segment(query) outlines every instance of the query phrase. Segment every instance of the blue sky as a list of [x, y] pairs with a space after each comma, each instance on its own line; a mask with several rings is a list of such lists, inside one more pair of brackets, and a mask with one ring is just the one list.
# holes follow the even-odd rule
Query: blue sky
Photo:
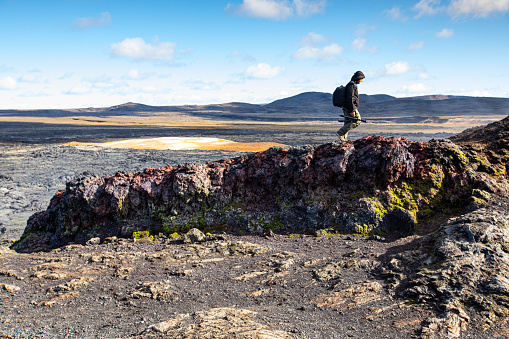
[[361, 70], [367, 75], [358, 91], [367, 94], [388, 94], [400, 97], [433, 94], [509, 97], [509, 16], [509, 0], [401, 0], [389, 1], [367, 0], [167, 0], [163, 1], [101, 0], [0, 0], [0, 109], [105, 107], [130, 102], [158, 105], [221, 103], [236, 101], [263, 103], [308, 91], [332, 92], [337, 85], [347, 83], [354, 71]]

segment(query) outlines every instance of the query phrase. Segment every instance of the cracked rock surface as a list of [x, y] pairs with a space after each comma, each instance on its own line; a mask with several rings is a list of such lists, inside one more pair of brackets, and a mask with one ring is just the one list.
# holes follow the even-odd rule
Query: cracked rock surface
[[[200, 242], [184, 243], [183, 238], [174, 240], [156, 237], [151, 241], [112, 239], [97, 245], [70, 245], [48, 252], [21, 254], [3, 250], [0, 255], [0, 336], [11, 338], [245, 338], [334, 338], [339, 333], [352, 337], [408, 338], [419, 332], [423, 315], [433, 315], [432, 306], [397, 300], [386, 290], [384, 280], [378, 277], [376, 268], [393, 249], [408, 242], [384, 243], [360, 236], [340, 235], [316, 237], [312, 236], [254, 236], [210, 235]], [[333, 266], [339, 270], [327, 279], [318, 278], [315, 273]], [[365, 262], [357, 266], [356, 261]]]

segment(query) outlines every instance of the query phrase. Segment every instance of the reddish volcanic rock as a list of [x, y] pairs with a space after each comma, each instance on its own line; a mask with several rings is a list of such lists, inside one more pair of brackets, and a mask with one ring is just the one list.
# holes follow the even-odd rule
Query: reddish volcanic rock
[[44, 250], [61, 246], [70, 242], [84, 242], [93, 237], [105, 238], [111, 236], [131, 237], [134, 230], [171, 233], [195, 227], [209, 231], [254, 232], [306, 232], [330, 228], [346, 232], [365, 233], [376, 231], [410, 232], [422, 221], [436, 214], [450, 214], [495, 192], [506, 192], [508, 186], [506, 173], [509, 157], [507, 149], [485, 151], [468, 145], [461, 147], [448, 140], [432, 140], [428, 142], [412, 142], [402, 138], [387, 138], [371, 136], [341, 145], [332, 143], [314, 147], [275, 148], [241, 157], [202, 164], [186, 164], [175, 167], [148, 169], [141, 173], [118, 173], [112, 177], [87, 177], [68, 182], [66, 190], [55, 195], [46, 211], [34, 214], [29, 220], [23, 236], [12, 248], [22, 252]]

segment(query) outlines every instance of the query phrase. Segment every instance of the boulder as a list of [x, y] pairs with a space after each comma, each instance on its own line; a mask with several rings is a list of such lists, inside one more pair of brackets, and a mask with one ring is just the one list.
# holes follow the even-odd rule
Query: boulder
[[428, 319], [423, 330], [424, 338], [458, 337], [470, 320], [469, 311], [475, 311], [488, 324], [499, 317], [509, 316], [509, 305], [507, 301], [509, 294], [509, 216], [509, 197], [497, 197], [481, 208], [449, 220], [436, 231], [424, 237], [409, 250], [395, 255], [381, 267], [381, 273], [391, 284], [393, 290], [398, 297], [419, 302], [429, 303], [442, 313], [441, 317]]
[[192, 228], [191, 230], [184, 235], [183, 240], [184, 243], [191, 243], [200, 242], [204, 240], [205, 239], [205, 235], [200, 230], [196, 228]]

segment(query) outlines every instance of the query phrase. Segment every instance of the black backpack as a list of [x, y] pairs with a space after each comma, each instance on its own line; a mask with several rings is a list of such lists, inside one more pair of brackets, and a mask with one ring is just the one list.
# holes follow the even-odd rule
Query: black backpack
[[346, 101], [346, 87], [345, 87], [341, 85], [340, 87], [337, 87], [333, 93], [332, 98], [332, 102], [334, 106], [338, 107], [342, 107], [345, 105]]

